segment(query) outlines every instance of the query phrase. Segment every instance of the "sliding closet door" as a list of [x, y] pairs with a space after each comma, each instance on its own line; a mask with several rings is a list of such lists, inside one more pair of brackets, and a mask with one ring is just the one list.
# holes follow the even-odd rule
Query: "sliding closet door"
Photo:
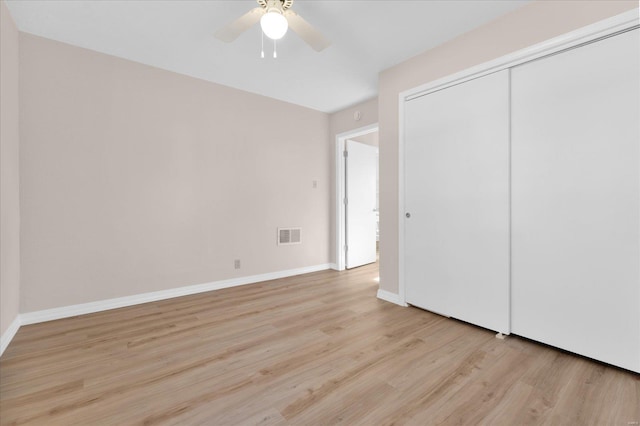
[[640, 202], [639, 143], [640, 139], [639, 30], [629, 32], [514, 68], [512, 72], [512, 274], [512, 332], [546, 343], [632, 370], [640, 371], [640, 257], [639, 240]]
[[405, 102], [405, 219], [405, 294], [407, 303], [504, 333], [509, 332], [509, 209], [508, 202], [509, 150], [508, 71], [502, 71]]

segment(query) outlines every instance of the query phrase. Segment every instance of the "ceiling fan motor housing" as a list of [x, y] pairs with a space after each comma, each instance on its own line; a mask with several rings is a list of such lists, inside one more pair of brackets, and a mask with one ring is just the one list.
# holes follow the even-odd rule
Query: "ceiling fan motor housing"
[[262, 8], [267, 9], [274, 8], [281, 11], [281, 12], [291, 8], [294, 0], [257, 0], [257, 2]]

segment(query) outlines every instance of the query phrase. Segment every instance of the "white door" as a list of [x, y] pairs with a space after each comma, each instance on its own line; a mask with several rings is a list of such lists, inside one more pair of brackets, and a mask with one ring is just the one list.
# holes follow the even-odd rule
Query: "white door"
[[505, 70], [407, 101], [405, 105], [405, 218], [405, 232], [404, 241], [406, 301], [413, 305], [504, 333], [509, 333], [509, 73]]
[[513, 278], [512, 285], [512, 332], [635, 371], [640, 371], [640, 161], [640, 30], [635, 30], [514, 68], [512, 72], [512, 157]]
[[352, 268], [375, 262], [376, 258], [376, 224], [377, 220], [376, 195], [377, 151], [376, 147], [353, 141], [347, 139], [346, 144], [346, 210], [346, 268]]

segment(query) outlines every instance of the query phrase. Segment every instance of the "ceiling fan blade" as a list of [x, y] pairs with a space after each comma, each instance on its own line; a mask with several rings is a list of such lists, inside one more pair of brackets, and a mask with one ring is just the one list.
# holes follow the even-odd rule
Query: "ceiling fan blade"
[[240, 34], [248, 29], [260, 20], [260, 19], [265, 12], [264, 8], [258, 7], [251, 10], [236, 20], [216, 32], [215, 37], [224, 42], [233, 42]]
[[319, 52], [325, 49], [331, 44], [322, 34], [296, 13], [290, 9], [289, 9], [284, 12], [284, 16], [286, 17], [290, 28], [295, 32], [308, 44], [315, 50]]

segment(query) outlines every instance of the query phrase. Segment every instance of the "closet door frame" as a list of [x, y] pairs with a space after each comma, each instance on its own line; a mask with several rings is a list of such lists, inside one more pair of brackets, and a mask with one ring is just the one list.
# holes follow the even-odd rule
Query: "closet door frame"
[[398, 215], [399, 219], [398, 228], [399, 271], [398, 278], [398, 305], [407, 306], [405, 292], [405, 214], [407, 213], [405, 205], [405, 151], [404, 147], [405, 141], [405, 102], [418, 97], [455, 85], [550, 55], [588, 43], [593, 41], [638, 27], [640, 22], [636, 9], [629, 11], [579, 29], [510, 54], [420, 86], [410, 89], [399, 94], [399, 137], [398, 156], [399, 160], [398, 169], [399, 186], [398, 190]]

